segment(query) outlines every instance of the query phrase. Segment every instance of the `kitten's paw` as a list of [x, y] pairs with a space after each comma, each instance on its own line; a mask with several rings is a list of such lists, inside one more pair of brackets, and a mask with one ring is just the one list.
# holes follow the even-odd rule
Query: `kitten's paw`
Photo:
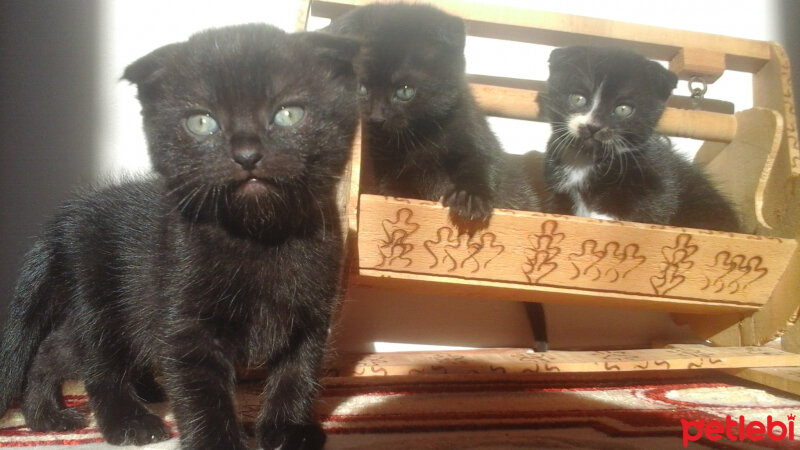
[[53, 410], [46, 408], [40, 408], [33, 414], [24, 413], [27, 426], [34, 431], [66, 431], [84, 428], [87, 424], [85, 417], [79, 411], [72, 409], [57, 409]]
[[131, 417], [120, 418], [110, 423], [106, 423], [101, 429], [104, 439], [109, 443], [113, 445], [143, 445], [166, 440], [169, 436], [169, 432], [161, 419], [153, 414], [147, 414]]
[[259, 441], [262, 449], [267, 450], [317, 450], [322, 449], [326, 440], [326, 436], [320, 425], [316, 424], [292, 424], [276, 427], [262, 426]]
[[455, 187], [444, 195], [442, 201], [443, 205], [450, 208], [450, 212], [453, 217], [462, 221], [477, 222], [487, 222], [491, 216], [493, 209], [492, 201], [489, 195], [484, 194], [457, 187]]

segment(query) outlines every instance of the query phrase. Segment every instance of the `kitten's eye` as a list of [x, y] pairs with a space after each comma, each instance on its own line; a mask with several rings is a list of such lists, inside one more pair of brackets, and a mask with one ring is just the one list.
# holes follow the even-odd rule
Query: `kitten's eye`
[[618, 106], [614, 109], [614, 115], [620, 118], [625, 118], [629, 117], [633, 114], [634, 110], [633, 106], [623, 104]]
[[362, 84], [360, 84], [358, 88], [358, 95], [361, 96], [366, 96], [368, 95], [368, 91], [366, 87]]
[[185, 125], [188, 131], [189, 131], [193, 134], [200, 136], [207, 136], [212, 134], [219, 130], [219, 126], [216, 120], [209, 114], [197, 114], [189, 117], [185, 120]]
[[570, 104], [575, 107], [582, 107], [586, 105], [587, 103], [587, 99], [583, 95], [577, 94], [571, 94], [568, 98]]
[[298, 106], [288, 106], [286, 107], [282, 107], [275, 115], [273, 119], [274, 124], [285, 127], [292, 126], [296, 124], [303, 119], [305, 113], [303, 108]]
[[409, 101], [414, 97], [416, 93], [416, 89], [407, 85], [405, 85], [400, 88], [396, 90], [395, 95], [396, 98], [402, 101]]

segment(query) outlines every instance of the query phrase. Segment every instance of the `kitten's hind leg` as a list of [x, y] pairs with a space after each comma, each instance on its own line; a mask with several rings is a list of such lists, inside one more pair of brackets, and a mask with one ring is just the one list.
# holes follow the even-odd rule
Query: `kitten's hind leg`
[[98, 425], [106, 441], [115, 445], [143, 445], [164, 440], [169, 437], [169, 433], [161, 419], [149, 411], [141, 402], [135, 392], [133, 384], [122, 377], [118, 371], [112, 369], [111, 373], [101, 378], [86, 380], [86, 388]]
[[82, 362], [82, 375], [91, 406], [99, 428], [105, 440], [112, 445], [143, 445], [164, 440], [169, 437], [169, 433], [162, 420], [147, 409], [138, 396], [133, 381], [139, 381], [148, 368], [136, 366], [131, 364], [135, 359], [131, 354], [124, 340], [107, 332], [105, 339], [97, 339], [90, 335], [88, 342], [100, 342], [101, 345], [83, 343], [83, 354], [87, 355]]
[[50, 334], [41, 344], [28, 373], [28, 380], [23, 394], [22, 411], [28, 426], [35, 431], [62, 431], [78, 429], [86, 426], [86, 420], [83, 415], [77, 410], [66, 408], [63, 400], [62, 385], [66, 378], [73, 376], [75, 367], [68, 342], [61, 329]]
[[526, 312], [534, 339], [534, 350], [537, 352], [546, 352], [548, 349], [548, 340], [546, 322], [544, 309], [542, 303], [525, 303]]

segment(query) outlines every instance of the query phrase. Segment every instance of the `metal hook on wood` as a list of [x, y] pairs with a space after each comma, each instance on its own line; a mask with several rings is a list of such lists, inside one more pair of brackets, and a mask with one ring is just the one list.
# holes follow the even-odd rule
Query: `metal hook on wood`
[[690, 96], [692, 100], [692, 104], [694, 109], [698, 109], [708, 89], [708, 85], [702, 77], [698, 76], [692, 76], [688, 83], [688, 87], [690, 92]]

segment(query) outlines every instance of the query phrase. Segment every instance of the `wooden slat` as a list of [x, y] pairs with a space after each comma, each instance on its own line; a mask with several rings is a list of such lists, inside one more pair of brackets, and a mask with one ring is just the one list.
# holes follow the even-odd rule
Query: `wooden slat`
[[[701, 111], [667, 108], [657, 126], [658, 131], [668, 136], [683, 137], [712, 141], [727, 142], [732, 141], [736, 134], [736, 117], [732, 115]], [[522, 89], [479, 84], [471, 84], [472, 92], [481, 108], [489, 115], [500, 117], [528, 120], [544, 120], [540, 116], [540, 109], [537, 102], [538, 92]]]
[[800, 323], [799, 325], [795, 319], [790, 325], [781, 337], [781, 345], [782, 349], [788, 351], [796, 353], [800, 353]]
[[800, 252], [795, 252], [788, 262], [782, 263], [785, 269], [782, 277], [767, 296], [765, 304], [754, 313], [738, 317], [714, 317], [712, 321], [707, 317], [696, 315], [685, 315], [680, 318], [682, 322], [689, 324], [696, 335], [701, 336], [717, 345], [723, 346], [746, 345], [762, 345], [775, 339], [797, 320], [800, 297]]
[[439, 203], [361, 194], [359, 218], [359, 268], [483, 281], [503, 282], [531, 286], [578, 287], [582, 289], [600, 291], [609, 296], [619, 293], [659, 297], [668, 305], [671, 298], [705, 300], [749, 307], [763, 304], [769, 297], [796, 248], [797, 241], [627, 222], [619, 222], [507, 210], [496, 210], [488, 227], [471, 235], [462, 234], [450, 223], [448, 213]]
[[[761, 367], [733, 368], [721, 369], [722, 371], [742, 379], [750, 381], [797, 395], [800, 395], [800, 366], [796, 365], [784, 367], [779, 367]], [[679, 344], [668, 344], [667, 348], [692, 348], [697, 346], [690, 346]], [[784, 349], [787, 353], [797, 355], [797, 353]]]
[[[540, 92], [546, 91], [547, 82], [542, 80], [537, 80], [476, 74], [467, 74], [467, 79], [469, 83], [477, 85], [487, 85], [508, 88], [521, 89]], [[667, 101], [667, 106], [678, 109], [689, 110], [689, 109], [703, 111], [725, 114], [733, 114], [735, 110], [734, 104], [730, 102], [716, 99], [706, 98], [696, 105], [691, 97], [673, 94]]]
[[776, 389], [796, 395], [800, 395], [800, 367], [778, 367], [756, 368], [724, 369], [723, 371], [737, 377]]
[[791, 366], [800, 365], [800, 355], [785, 352], [777, 349], [753, 347], [731, 347], [717, 348], [698, 345], [673, 349], [659, 349], [596, 351], [551, 351], [544, 353], [537, 353], [524, 349], [505, 349], [417, 352], [378, 353], [354, 355], [343, 355], [327, 372], [335, 376], [350, 377], [467, 374], [480, 375], [497, 373], [510, 374], [541, 373], [630, 372], [676, 370], [716, 369], [748, 367]]
[[768, 177], [761, 187], [764, 199], [764, 221], [771, 226], [762, 230], [766, 234], [785, 236], [800, 236], [800, 144], [798, 137], [797, 116], [791, 82], [790, 62], [784, 50], [775, 43], [772, 48], [774, 57], [762, 70], [753, 77], [753, 88], [754, 104], [771, 108], [782, 113], [785, 131], [778, 153], [775, 158]]
[[731, 142], [736, 135], [737, 121], [735, 116], [704, 111], [684, 110], [672, 108], [666, 108], [656, 127], [658, 131], [668, 136], [681, 137], [720, 142]]
[[737, 113], [737, 133], [733, 141], [704, 167], [706, 172], [711, 175], [728, 198], [736, 204], [744, 230], [755, 233], [759, 226], [766, 226], [763, 216], [763, 184], [769, 175], [769, 169], [772, 165], [777, 154], [783, 132], [783, 119], [776, 111], [764, 108], [755, 108]]
[[700, 48], [682, 48], [674, 58], [670, 60], [669, 69], [677, 74], [680, 79], [686, 80], [690, 80], [694, 77], [700, 77], [705, 83], [713, 83], [723, 74], [726, 68], [725, 63], [725, 56], [723, 53]]
[[[614, 45], [631, 49], [654, 59], [669, 61], [684, 47], [699, 48], [726, 54], [726, 64], [728, 69], [751, 72], [757, 72], [770, 58], [769, 44], [765, 42], [696, 32], [682, 31], [672, 29], [548, 12], [537, 11], [529, 9], [497, 5], [490, 7], [477, 2], [458, 0], [436, 0], [435, 6], [467, 20], [469, 35], [515, 40], [553, 46], [562, 46], [574, 44]], [[375, 2], [375, 0], [314, 1], [312, 12], [315, 16], [335, 18], [356, 6]]]
[[307, 29], [307, 24], [311, 9], [311, 0], [296, 0], [296, 12], [295, 31], [303, 31]]
[[710, 322], [721, 314], [725, 317], [733, 312], [738, 318], [758, 310], [758, 305], [735, 304], [710, 300], [700, 300], [681, 298], [672, 298], [667, 303], [660, 297], [613, 292], [594, 291], [575, 286], [570, 288], [480, 280], [473, 280], [454, 277], [427, 275], [360, 268], [349, 284], [361, 288], [374, 288], [381, 291], [390, 290], [398, 292], [424, 292], [428, 295], [503, 301], [552, 303], [574, 305], [602, 306], [612, 308], [625, 308], [682, 313], [686, 316], [695, 316]]

